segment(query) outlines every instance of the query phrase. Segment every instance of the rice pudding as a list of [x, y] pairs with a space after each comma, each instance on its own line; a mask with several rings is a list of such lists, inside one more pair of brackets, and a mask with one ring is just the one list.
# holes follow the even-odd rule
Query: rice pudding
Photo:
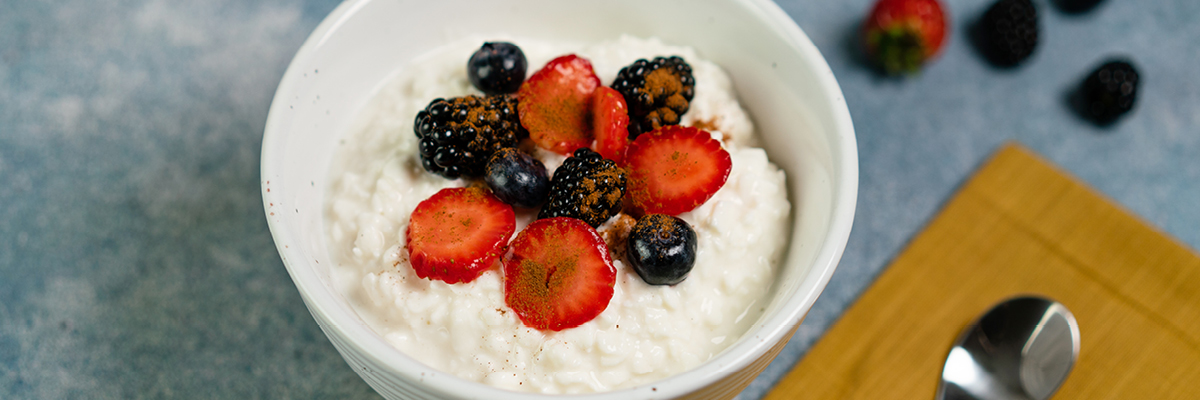
[[[467, 79], [465, 61], [485, 39], [475, 38], [450, 43], [402, 67], [370, 98], [336, 151], [325, 215], [335, 283], [366, 322], [391, 345], [422, 363], [463, 378], [513, 390], [547, 393], [586, 393], [638, 386], [688, 370], [710, 359], [736, 341], [761, 314], [787, 239], [790, 207], [783, 174], [757, 146], [752, 122], [739, 105], [728, 76], [716, 65], [701, 58], [691, 48], [667, 45], [657, 40], [623, 37], [607, 42], [582, 44], [516, 39], [534, 70], [556, 56], [573, 53], [590, 60], [602, 82], [612, 82], [619, 69], [636, 59], [679, 54], [691, 64], [696, 83], [694, 98], [680, 125], [701, 127], [722, 142], [733, 162], [726, 184], [702, 206], [678, 216], [693, 227], [697, 236], [696, 264], [686, 280], [674, 286], [649, 286], [619, 257], [612, 257], [618, 273], [611, 301], [598, 317], [577, 327], [555, 332], [526, 328], [505, 303], [503, 276], [498, 266], [467, 284], [450, 284], [416, 277], [403, 246], [409, 217], [416, 205], [443, 188], [467, 185], [463, 179], [449, 180], [422, 170], [412, 118], [434, 98], [480, 94]], [[552, 172], [566, 157], [541, 150], [536, 154]], [[536, 212], [517, 209], [517, 232], [536, 218]]]

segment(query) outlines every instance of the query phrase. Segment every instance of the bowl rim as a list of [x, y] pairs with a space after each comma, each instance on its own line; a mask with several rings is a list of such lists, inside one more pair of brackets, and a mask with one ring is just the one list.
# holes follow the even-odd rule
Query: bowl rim
[[[747, 340], [745, 335], [724, 351], [693, 369], [644, 385], [591, 394], [569, 396], [575, 398], [609, 398], [614, 399], [682, 396], [694, 392], [743, 368], [761, 357], [776, 343], [787, 340], [824, 289], [835, 271], [848, 241], [856, 209], [859, 174], [856, 137], [845, 98], [827, 62], [810, 39], [787, 13], [771, 0], [729, 0], [756, 13], [764, 22], [781, 31], [781, 37], [813, 67], [818, 77], [816, 84], [833, 110], [831, 129], [834, 133], [830, 142], [834, 173], [841, 173], [833, 181], [830, 218], [826, 230], [826, 239], [816, 254], [811, 273], [802, 282], [816, 281], [807, 291], [798, 290], [784, 301], [778, 313], [764, 316], [761, 330], [752, 332], [758, 340]], [[428, 367], [389, 345], [355, 316], [355, 311], [340, 301], [297, 246], [286, 246], [282, 243], [295, 243], [284, 218], [267, 216], [268, 226], [285, 267], [314, 318], [327, 337], [332, 335], [331, 329], [348, 339], [343, 344], [358, 349], [357, 358], [367, 358], [373, 365], [385, 367], [385, 373], [404, 377], [409, 382], [422, 381], [428, 391], [441, 396], [481, 398], [544, 398], [548, 395], [510, 391], [467, 380]], [[268, 182], [282, 170], [283, 146], [279, 145], [288, 134], [281, 128], [288, 88], [298, 83], [303, 72], [301, 66], [324, 42], [327, 36], [365, 5], [375, 0], [346, 0], [327, 15], [301, 46], [285, 71], [269, 108], [265, 126], [261, 157], [261, 188], [264, 210], [270, 211], [269, 203], [279, 202], [279, 191], [270, 192]]]

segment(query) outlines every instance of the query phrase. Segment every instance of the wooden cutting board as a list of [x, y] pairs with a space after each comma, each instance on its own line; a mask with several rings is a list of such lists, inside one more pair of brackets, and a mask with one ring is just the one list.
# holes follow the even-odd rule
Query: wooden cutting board
[[956, 337], [978, 315], [994, 303], [1019, 294], [1041, 294], [1065, 304], [1077, 317], [1081, 333], [1080, 359], [1054, 399], [1200, 399], [1200, 257], [1018, 145], [1009, 144], [996, 153], [891, 264], [766, 398], [771, 399], [933, 399], [945, 358]]

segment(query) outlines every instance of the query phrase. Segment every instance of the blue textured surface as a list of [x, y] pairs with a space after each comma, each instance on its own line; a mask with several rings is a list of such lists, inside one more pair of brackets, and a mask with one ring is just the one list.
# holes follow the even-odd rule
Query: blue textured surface
[[[371, 398], [374, 392], [345, 365], [310, 317], [273, 248], [263, 214], [258, 184], [260, 140], [270, 99], [288, 61], [311, 30], [338, 3], [333, 0], [132, 0], [116, 2], [0, 0], [0, 195], [0, 398]], [[818, 1], [779, 1], [822, 51], [842, 84], [858, 133], [861, 173], [858, 213], [846, 253], [829, 286], [782, 355], [741, 397], [758, 398], [791, 367], [983, 160], [1003, 142], [1017, 139], [1190, 247], [1200, 247], [1200, 13], [1200, 2], [1189, 0], [1107, 1], [1088, 14], [1066, 15], [1040, 0], [1044, 42], [1027, 65], [1007, 71], [988, 67], [964, 38], [966, 28], [987, 6], [986, 0], [948, 0], [953, 27], [947, 49], [923, 74], [907, 79], [881, 79], [862, 65], [852, 39], [870, 0]], [[1097, 129], [1069, 113], [1063, 97], [1090, 68], [1114, 53], [1132, 56], [1145, 78], [1135, 113], [1110, 129]]]

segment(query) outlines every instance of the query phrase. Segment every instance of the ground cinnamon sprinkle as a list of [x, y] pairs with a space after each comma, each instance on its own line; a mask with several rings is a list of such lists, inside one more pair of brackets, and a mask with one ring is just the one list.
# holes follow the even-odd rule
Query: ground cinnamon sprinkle
[[629, 215], [624, 213], [619, 213], [609, 226], [599, 232], [606, 243], [613, 256], [614, 259], [624, 259], [627, 252], [626, 242], [631, 231], [636, 223], [636, 219]]
[[690, 101], [682, 93], [684, 86], [678, 77], [669, 68], [659, 68], [646, 75], [645, 79], [647, 92], [650, 96], [650, 104], [660, 104], [666, 106], [657, 108], [647, 113], [646, 120], [650, 122], [652, 128], [656, 129], [664, 126], [678, 123], [681, 116], [677, 114], [675, 110], [686, 110]]
[[702, 130], [711, 132], [712, 131], [720, 131], [718, 121], [714, 119], [715, 120], [697, 120], [692, 123], [692, 127]]
[[[683, 98], [680, 93], [683, 89], [683, 85], [679, 78], [669, 68], [659, 68], [646, 75], [645, 80], [653, 101], [657, 102], [659, 96], [666, 94], [672, 97], [678, 97], [686, 103], [687, 100]], [[670, 97], [666, 100], [669, 102], [673, 100]]]
[[567, 194], [567, 198], [579, 199], [578, 207], [581, 219], [587, 221], [604, 221], [612, 210], [621, 208], [622, 191], [608, 190], [600, 190], [616, 186], [625, 187], [626, 177], [624, 170], [620, 168], [608, 168], [600, 170], [591, 176], [580, 180], [578, 185], [571, 187]]
[[534, 260], [514, 253], [513, 258], [505, 263], [506, 295], [505, 302], [527, 321], [534, 321], [535, 325], [548, 322], [555, 317], [556, 308], [568, 293], [564, 291], [579, 285], [575, 282], [579, 279], [578, 266], [581, 256], [579, 247], [561, 239], [572, 237], [571, 230], [563, 218], [546, 220], [548, 225], [542, 235], [521, 235], [514, 244], [518, 253], [522, 253], [531, 249], [538, 249], [540, 254]]
[[[480, 132], [491, 131], [490, 125], [502, 124], [502, 129], [506, 131], [514, 128], [503, 122], [505, 113], [503, 109], [507, 108], [508, 113], [515, 113], [515, 100], [510, 96], [506, 96], [505, 106], [492, 108], [483, 106], [484, 99], [477, 96], [465, 96], [450, 99], [446, 101], [455, 109], [461, 110], [461, 120], [450, 122], [450, 127], [455, 130], [466, 127], [473, 128]], [[486, 147], [492, 138], [486, 134], [474, 137], [468, 147], [473, 150], [478, 150]]]
[[663, 214], [650, 214], [641, 218], [631, 231], [636, 230], [643, 233], [641, 235], [645, 237], [656, 237], [660, 240], [669, 240], [671, 237], [671, 232], [673, 224], [673, 217]]

